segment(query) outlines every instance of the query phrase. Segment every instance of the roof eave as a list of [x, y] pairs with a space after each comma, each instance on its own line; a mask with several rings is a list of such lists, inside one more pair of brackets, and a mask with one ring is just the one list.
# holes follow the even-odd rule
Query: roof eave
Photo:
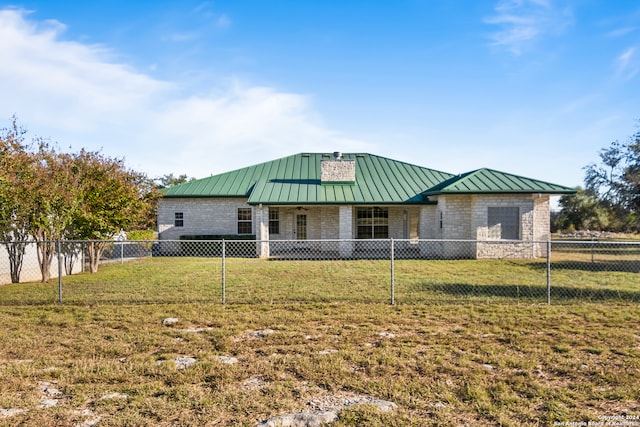
[[422, 193], [426, 196], [451, 195], [463, 195], [486, 194], [547, 194], [552, 195], [575, 194], [576, 190], [570, 189], [572, 190], [558, 190], [554, 191], [544, 190], [526, 190], [500, 191], [496, 190], [488, 191], [442, 191], [428, 192]]

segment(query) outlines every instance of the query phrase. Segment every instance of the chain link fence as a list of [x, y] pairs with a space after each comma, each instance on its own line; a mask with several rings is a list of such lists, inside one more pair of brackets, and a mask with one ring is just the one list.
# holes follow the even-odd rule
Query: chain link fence
[[[590, 301], [640, 302], [640, 242], [560, 241], [514, 241], [410, 240], [381, 239], [377, 240], [331, 240], [257, 241], [253, 240], [173, 241], [70, 241], [50, 242], [49, 280], [43, 283], [43, 248], [34, 242], [0, 242], [0, 304], [65, 304], [218, 302], [222, 303], [361, 302], [403, 304], [461, 301], [518, 301], [554, 304]], [[90, 273], [96, 267], [97, 274]]]

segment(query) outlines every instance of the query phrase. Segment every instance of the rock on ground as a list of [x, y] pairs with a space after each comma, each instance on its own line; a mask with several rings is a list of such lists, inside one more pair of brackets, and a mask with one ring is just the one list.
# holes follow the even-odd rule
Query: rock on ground
[[27, 412], [29, 410], [23, 409], [15, 409], [17, 408], [4, 409], [0, 408], [0, 418], [7, 418]]
[[340, 411], [346, 408], [366, 404], [375, 406], [380, 412], [389, 412], [396, 409], [397, 405], [392, 402], [378, 399], [368, 396], [348, 395], [339, 395], [329, 396], [306, 403], [315, 410], [312, 412], [305, 412], [283, 415], [268, 419], [260, 423], [255, 427], [312, 427], [321, 426], [338, 420]]
[[176, 369], [185, 369], [196, 363], [196, 359], [192, 357], [178, 357], [174, 359], [174, 364], [175, 362]]
[[172, 326], [178, 323], [179, 319], [177, 318], [173, 318], [169, 317], [171, 318], [165, 318], [162, 322], [163, 325], [166, 326]]
[[338, 415], [337, 411], [322, 411], [318, 412], [304, 412], [279, 416], [263, 421], [256, 426], [273, 427], [319, 427], [324, 424], [333, 422], [338, 419]]
[[218, 360], [223, 363], [228, 364], [233, 364], [238, 363], [238, 359], [233, 357], [225, 356], [218, 356]]
[[270, 329], [265, 329], [263, 330], [259, 330], [249, 334], [248, 336], [254, 338], [265, 338], [265, 337], [274, 333], [274, 330]]

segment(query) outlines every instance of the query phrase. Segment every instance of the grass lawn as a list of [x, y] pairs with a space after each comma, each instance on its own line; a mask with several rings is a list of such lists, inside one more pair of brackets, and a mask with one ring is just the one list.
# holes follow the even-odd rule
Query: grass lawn
[[[227, 305], [220, 304], [220, 264], [211, 259], [172, 260], [171, 268], [159, 268], [168, 260], [150, 260], [101, 267], [99, 274], [65, 278], [65, 305], [55, 305], [57, 283], [0, 286], [0, 425], [117, 426], [179, 425], [252, 426], [265, 419], [287, 413], [325, 409], [336, 403], [365, 396], [396, 403], [397, 409], [386, 413], [367, 405], [346, 407], [335, 426], [497, 425], [532, 426], [601, 421], [605, 416], [640, 417], [640, 305], [619, 298], [567, 299], [550, 306], [538, 298], [538, 287], [544, 288], [544, 274], [536, 263], [501, 262], [474, 269], [474, 261], [455, 264], [397, 262], [397, 306], [388, 305], [388, 265], [377, 261], [345, 263], [302, 263], [236, 260], [227, 264]], [[580, 276], [568, 269], [564, 289], [597, 287], [612, 271]], [[621, 292], [633, 292], [633, 272], [607, 285]], [[462, 286], [457, 299], [451, 299], [442, 289]], [[179, 370], [180, 357], [195, 358], [195, 364]], [[521, 288], [519, 292], [490, 289], [511, 284]], [[169, 316], [180, 319], [173, 327], [162, 324]]]

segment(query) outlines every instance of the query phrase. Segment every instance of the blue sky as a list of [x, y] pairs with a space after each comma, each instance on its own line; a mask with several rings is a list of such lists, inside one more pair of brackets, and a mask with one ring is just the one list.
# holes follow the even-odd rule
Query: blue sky
[[199, 178], [299, 152], [368, 152], [455, 174], [486, 167], [570, 186], [582, 185], [585, 165], [598, 160], [598, 152], [615, 140], [625, 141], [638, 130], [640, 107], [640, 2], [617, 0], [458, 0], [302, 1], [298, 0], [150, 1], [43, 1], [0, 2], [0, 127], [8, 126], [14, 113], [32, 136], [49, 137], [63, 148], [101, 150], [109, 156], [124, 157], [129, 166], [154, 177], [174, 172]]

